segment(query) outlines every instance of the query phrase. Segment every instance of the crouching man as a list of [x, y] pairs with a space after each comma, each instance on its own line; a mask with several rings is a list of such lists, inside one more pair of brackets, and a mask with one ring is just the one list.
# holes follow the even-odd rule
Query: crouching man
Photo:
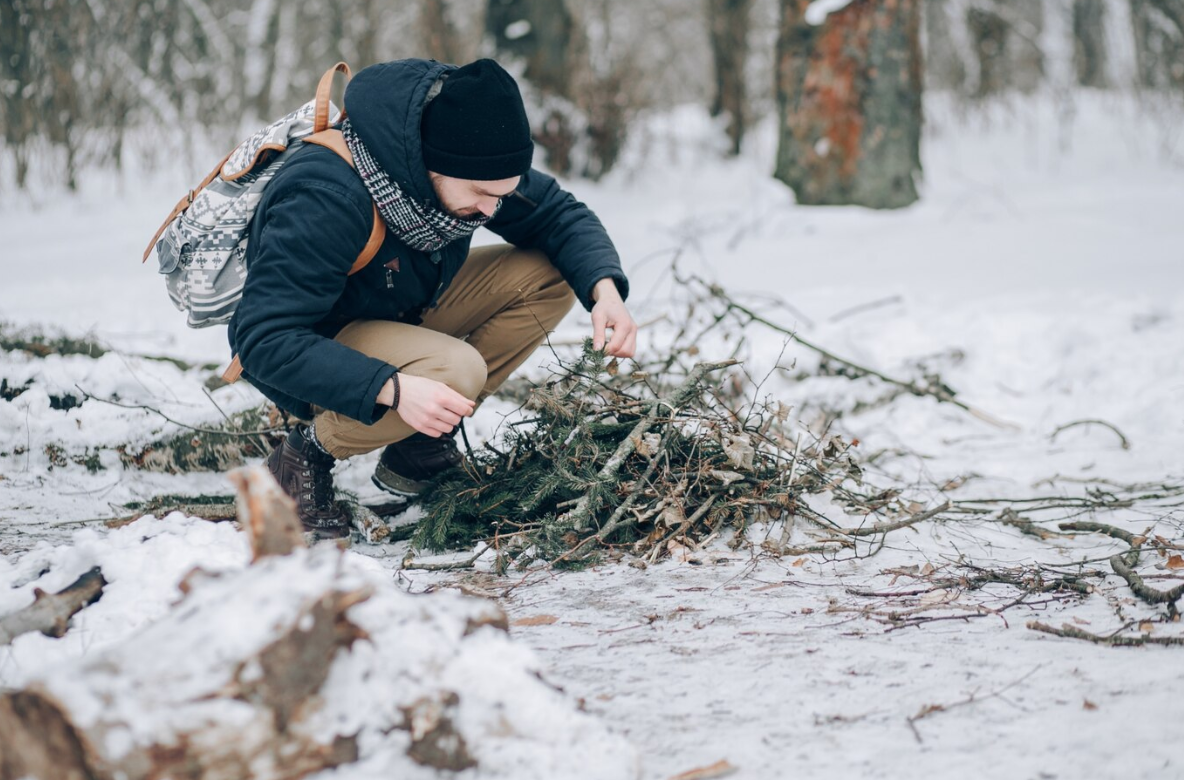
[[[295, 502], [304, 527], [328, 538], [348, 535], [347, 521], [336, 505], [331, 471], [336, 460], [384, 448], [374, 476], [376, 485], [395, 494], [414, 495], [440, 472], [461, 462], [454, 436], [461, 419], [472, 414], [542, 342], [578, 299], [591, 313], [594, 345], [622, 358], [634, 354], [636, 327], [624, 303], [628, 287], [616, 250], [597, 217], [548, 176], [531, 169], [533, 147], [521, 95], [512, 77], [491, 59], [458, 67], [427, 60], [404, 60], [367, 67], [351, 80], [343, 100], [347, 118], [339, 126], [355, 167], [326, 147], [308, 144], [292, 155], [265, 190], [251, 225], [247, 262], [250, 271], [228, 335], [248, 380], [277, 405], [312, 424], [297, 426], [267, 460], [271, 472]], [[370, 237], [376, 209], [387, 229], [380, 250], [366, 267], [351, 276], [351, 267]], [[509, 243], [470, 251], [472, 233], [484, 225]]]

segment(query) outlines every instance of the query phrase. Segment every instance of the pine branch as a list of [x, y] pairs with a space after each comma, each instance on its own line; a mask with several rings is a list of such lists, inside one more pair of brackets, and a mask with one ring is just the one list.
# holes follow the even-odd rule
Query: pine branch
[[594, 501], [596, 490], [616, 482], [621, 467], [629, 456], [634, 453], [642, 436], [657, 423], [662, 408], [670, 409], [671, 417], [699, 391], [701, 383], [708, 373], [734, 365], [739, 361], [731, 360], [715, 363], [698, 363], [685, 381], [669, 397], [651, 402], [644, 418], [636, 424], [630, 433], [619, 445], [597, 476], [597, 485], [587, 493], [570, 513], [568, 519], [576, 531], [586, 530], [594, 512], [600, 507]]

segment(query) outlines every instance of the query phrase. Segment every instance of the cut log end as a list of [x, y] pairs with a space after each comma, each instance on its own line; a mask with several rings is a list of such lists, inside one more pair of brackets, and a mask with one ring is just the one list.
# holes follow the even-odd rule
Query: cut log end
[[289, 554], [295, 549], [306, 546], [302, 526], [297, 515], [294, 501], [286, 495], [269, 472], [264, 467], [254, 466], [229, 472], [228, 477], [237, 490], [236, 500], [239, 522], [250, 538], [253, 562], [268, 556]]

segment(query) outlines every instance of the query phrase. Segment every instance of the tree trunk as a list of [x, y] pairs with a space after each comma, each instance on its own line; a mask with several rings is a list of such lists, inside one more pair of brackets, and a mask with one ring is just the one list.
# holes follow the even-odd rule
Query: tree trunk
[[978, 82], [973, 94], [977, 97], [987, 97], [1013, 88], [1029, 94], [1037, 89], [1044, 78], [1044, 55], [1039, 43], [1044, 24], [1043, 0], [994, 0], [973, 5], [968, 9], [966, 20], [979, 72]]
[[1008, 47], [1012, 55], [1009, 65], [1011, 86], [1025, 93], [1030, 93], [1038, 89], [1044, 78], [1045, 70], [1044, 55], [1039, 41], [1044, 27], [1044, 0], [995, 0], [1004, 10], [1004, 15], [1009, 27], [1009, 33], [1015, 42]]
[[1145, 88], [1158, 89], [1173, 87], [1184, 88], [1184, 0], [1131, 0], [1131, 14], [1134, 31], [1138, 77], [1139, 85]]
[[0, 135], [4, 140], [4, 146], [12, 151], [16, 167], [16, 182], [19, 189], [24, 187], [27, 174], [27, 155], [25, 147], [33, 132], [33, 118], [35, 111], [22, 92], [23, 88], [31, 84], [32, 72], [30, 26], [23, 21], [20, 6], [16, 0], [0, 0], [0, 53], [0, 81], [16, 85], [17, 89], [0, 89]]
[[563, 0], [490, 0], [487, 8], [486, 29], [493, 38], [497, 50], [522, 59], [525, 63], [524, 77], [533, 85], [548, 94], [570, 97], [570, 66], [568, 52], [575, 30], [574, 21]]
[[714, 63], [715, 93], [711, 110], [712, 116], [727, 115], [727, 133], [731, 143], [730, 154], [739, 155], [746, 126], [747, 109], [745, 69], [749, 51], [748, 38], [752, 0], [708, 0], [709, 31]]
[[1106, 0], [1074, 0], [1072, 11], [1072, 22], [1074, 41], [1074, 50], [1073, 59], [1077, 82], [1080, 86], [1099, 88], [1108, 87], [1108, 80], [1106, 76], [1107, 56], [1105, 36], [1106, 24]]
[[855, 0], [816, 26], [805, 18], [809, 0], [781, 0], [781, 21], [777, 49], [777, 91], [781, 131], [775, 176], [794, 189], [799, 203], [813, 205], [862, 205], [875, 208], [900, 208], [918, 200], [915, 180], [921, 169], [919, 148], [922, 117], [921, 53], [919, 40], [920, 0]]
[[1003, 92], [1007, 84], [1007, 23], [997, 13], [972, 6], [967, 12], [966, 22], [971, 38], [973, 51], [978, 67], [978, 75], [977, 84], [973, 92], [974, 96], [980, 98], [992, 96]]
[[946, 89], [960, 91], [964, 86], [966, 79], [966, 67], [952, 32], [949, 5], [949, 0], [924, 0], [925, 51], [925, 83], [928, 88]]
[[448, 18], [444, 0], [422, 0], [420, 21], [424, 34], [423, 38], [425, 50], [430, 58], [447, 63], [457, 63], [459, 59], [459, 47], [456, 30]]

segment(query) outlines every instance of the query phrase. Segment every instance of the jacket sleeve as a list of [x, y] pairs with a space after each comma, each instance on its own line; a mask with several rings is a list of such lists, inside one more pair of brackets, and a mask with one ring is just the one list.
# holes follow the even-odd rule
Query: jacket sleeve
[[592, 309], [591, 293], [595, 283], [604, 278], [613, 278], [623, 299], [628, 296], [628, 281], [622, 269], [618, 254], [602, 223], [588, 207], [560, 188], [554, 178], [532, 169], [523, 176], [515, 194], [505, 199], [499, 210], [486, 226], [514, 245], [542, 251], [560, 271], [586, 309]]
[[378, 393], [397, 368], [316, 333], [312, 328], [329, 314], [344, 289], [350, 267], [365, 244], [371, 228], [372, 213], [363, 213], [345, 191], [328, 183], [314, 181], [297, 184], [270, 204], [263, 216], [258, 235], [251, 238], [255, 246], [241, 300], [235, 314], [234, 340], [245, 374], [292, 397], [372, 425], [388, 408], [375, 406]]

